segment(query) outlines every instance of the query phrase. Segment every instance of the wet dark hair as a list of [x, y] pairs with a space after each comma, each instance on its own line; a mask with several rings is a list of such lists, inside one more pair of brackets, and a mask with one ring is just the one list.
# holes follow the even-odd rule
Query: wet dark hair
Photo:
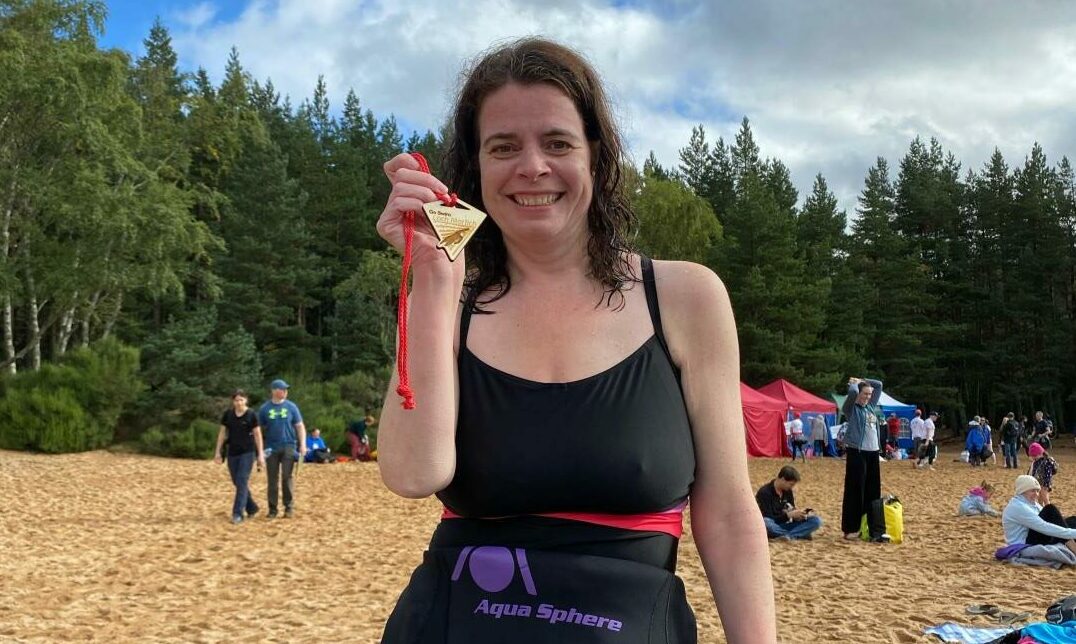
[[787, 465], [782, 467], [778, 474], [778, 478], [791, 482], [800, 482], [801, 476], [796, 468]]
[[[452, 113], [444, 160], [444, 180], [462, 199], [483, 210], [479, 157], [478, 115], [483, 101], [493, 92], [511, 83], [526, 85], [549, 84], [563, 91], [575, 105], [582, 119], [586, 138], [592, 146], [593, 193], [587, 217], [589, 235], [588, 250], [590, 275], [604, 286], [601, 302], [611, 305], [614, 298], [620, 299], [617, 306], [623, 306], [623, 290], [628, 283], [638, 281], [627, 258], [634, 250], [631, 240], [638, 222], [623, 191], [621, 165], [625, 161], [624, 148], [598, 74], [580, 54], [562, 45], [540, 38], [525, 38], [496, 48], [480, 56], [463, 74], [464, 80]], [[489, 304], [504, 296], [512, 288], [507, 269], [507, 253], [501, 230], [488, 219], [477, 231], [467, 249], [469, 269], [466, 284], [474, 310], [481, 312], [480, 305]], [[476, 298], [491, 290], [491, 294], [481, 301]]]
[[860, 392], [869, 387], [873, 388], [873, 387], [872, 383], [862, 381], [858, 383], [857, 391]]
[[249, 400], [249, 397], [243, 389], [237, 389], [232, 392], [231, 399], [233, 400], [237, 397], [241, 396]]

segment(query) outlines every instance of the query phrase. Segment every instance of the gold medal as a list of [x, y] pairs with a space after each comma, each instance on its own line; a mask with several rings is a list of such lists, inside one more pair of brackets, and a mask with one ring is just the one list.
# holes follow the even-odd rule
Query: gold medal
[[437, 247], [442, 249], [451, 261], [455, 261], [464, 247], [470, 240], [487, 215], [481, 211], [457, 198], [456, 202], [460, 207], [445, 206], [441, 201], [430, 202], [423, 205], [424, 213], [431, 224], [439, 240]]

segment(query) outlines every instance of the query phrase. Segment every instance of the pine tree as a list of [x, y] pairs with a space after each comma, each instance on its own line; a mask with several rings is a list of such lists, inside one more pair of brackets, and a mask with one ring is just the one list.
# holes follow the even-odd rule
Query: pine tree
[[672, 175], [659, 163], [652, 149], [644, 162], [643, 169], [643, 174], [644, 178], [653, 178], [662, 181], [667, 181], [672, 179]]
[[735, 200], [735, 171], [731, 156], [731, 150], [726, 144], [723, 138], [719, 138], [711, 153], [711, 164], [713, 179], [709, 192], [704, 196], [710, 204], [719, 222], [723, 222], [725, 215], [732, 206]]
[[713, 161], [708, 143], [706, 142], [704, 126], [701, 124], [693, 128], [688, 146], [680, 149], [679, 154], [680, 160], [679, 173], [686, 185], [699, 197], [705, 198], [713, 192], [714, 174]]
[[263, 365], [268, 372], [279, 373], [316, 367], [320, 357], [316, 343], [306, 330], [306, 313], [318, 302], [311, 295], [320, 280], [321, 264], [310, 251], [311, 239], [303, 214], [305, 198], [296, 180], [288, 177], [286, 161], [277, 146], [252, 133], [246, 133], [242, 141], [242, 152], [221, 187], [228, 199], [221, 221], [222, 236], [229, 242], [227, 252], [218, 258], [219, 271], [224, 281], [224, 305], [220, 310], [221, 325], [250, 329], [263, 355]]
[[760, 151], [750, 127], [749, 119], [745, 116], [742, 120], [740, 129], [735, 138], [735, 142], [730, 151], [730, 156], [734, 177], [737, 182], [743, 179], [747, 174], [761, 171]]
[[743, 380], [757, 384], [779, 377], [795, 380], [809, 388], [821, 391], [829, 387], [838, 374], [822, 371], [807, 372], [804, 367], [809, 363], [815, 366], [824, 314], [825, 284], [808, 279], [805, 262], [796, 249], [795, 197], [785, 167], [779, 162], [761, 163], [746, 119], [732, 154], [734, 166], [740, 170], [736, 180], [736, 197], [724, 219], [724, 241], [716, 255], [717, 266], [729, 289], [739, 328]]

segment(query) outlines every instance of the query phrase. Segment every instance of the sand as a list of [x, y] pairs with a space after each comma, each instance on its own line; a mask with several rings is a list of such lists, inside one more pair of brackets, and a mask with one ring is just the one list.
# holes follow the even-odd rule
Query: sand
[[[55, 456], [0, 452], [0, 487], [6, 504], [0, 515], [0, 641], [220, 642], [377, 642], [387, 615], [417, 562], [440, 513], [436, 500], [411, 501], [395, 497], [382, 486], [375, 464], [303, 465], [298, 478], [298, 516], [290, 520], [261, 518], [234, 527], [229, 522], [232, 488], [224, 465], [105, 452]], [[883, 490], [904, 500], [907, 541], [899, 546], [841, 542], [838, 528], [843, 462], [829, 458], [799, 466], [805, 478], [795, 492], [801, 505], [815, 508], [828, 524], [811, 542], [770, 544], [781, 642], [928, 642], [922, 627], [948, 620], [988, 626], [989, 619], [964, 615], [965, 604], [988, 602], [1040, 616], [1055, 598], [1076, 591], [1076, 571], [1028, 569], [995, 563], [991, 555], [1002, 540], [999, 518], [957, 518], [954, 511], [963, 492], [984, 478], [1002, 488], [994, 507], [1004, 507], [1016, 473], [999, 466], [975, 469], [952, 462], [953, 454], [944, 452], [935, 471], [913, 470], [908, 462], [882, 463]], [[689, 530], [682, 543], [679, 567], [699, 622], [700, 643], [725, 641]], [[1076, 449], [1054, 450], [1062, 469], [1054, 500], [1076, 514]], [[770, 480], [783, 461], [757, 458], [749, 464], [754, 486]], [[253, 475], [255, 498], [264, 505], [264, 474]]]

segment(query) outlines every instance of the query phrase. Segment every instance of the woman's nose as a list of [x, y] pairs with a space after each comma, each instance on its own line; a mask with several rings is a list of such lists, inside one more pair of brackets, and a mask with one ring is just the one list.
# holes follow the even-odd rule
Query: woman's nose
[[532, 181], [536, 181], [550, 172], [550, 168], [546, 157], [540, 148], [532, 146], [528, 146], [521, 153], [518, 158], [518, 162], [517, 171], [519, 175]]

